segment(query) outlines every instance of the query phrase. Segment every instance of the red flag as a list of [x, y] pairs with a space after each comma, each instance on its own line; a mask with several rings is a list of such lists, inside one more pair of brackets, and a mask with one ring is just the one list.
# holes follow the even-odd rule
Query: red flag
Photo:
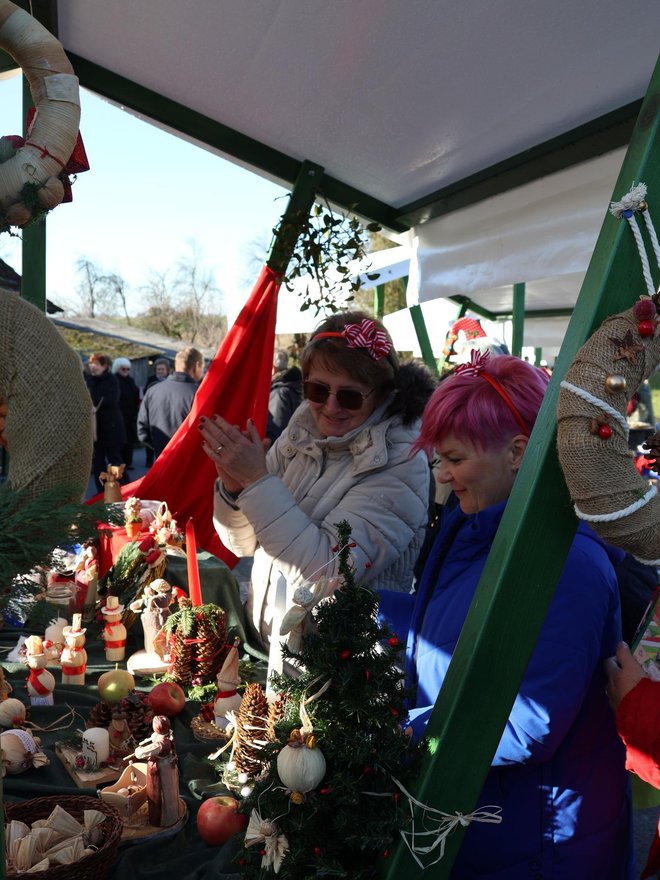
[[[121, 487], [122, 498], [133, 496], [165, 502], [183, 530], [190, 517], [194, 517], [197, 545], [233, 566], [237, 558], [223, 546], [213, 526], [213, 487], [217, 474], [214, 465], [202, 450], [201, 436], [197, 426], [201, 415], [209, 417], [218, 412], [228, 421], [244, 429], [248, 418], [252, 418], [261, 436], [265, 435], [274, 348], [277, 300], [281, 277], [266, 266], [262, 270], [249, 299], [222, 343], [196, 393], [191, 411], [147, 474], [132, 483]], [[97, 496], [88, 503], [101, 500], [102, 496]]]

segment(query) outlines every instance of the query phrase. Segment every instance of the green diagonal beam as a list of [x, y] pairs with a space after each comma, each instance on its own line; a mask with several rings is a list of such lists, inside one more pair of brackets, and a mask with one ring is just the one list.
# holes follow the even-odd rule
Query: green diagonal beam
[[[481, 790], [570, 547], [576, 524], [555, 452], [555, 414], [560, 381], [582, 344], [605, 317], [628, 307], [645, 290], [638, 253], [629, 227], [607, 213], [608, 205], [603, 205], [604, 222], [542, 407], [521, 468], [428, 726], [430, 751], [412, 793], [419, 801], [448, 813], [469, 813], [477, 807]], [[656, 66], [612, 197], [620, 198], [634, 182], [646, 182], [652, 207], [654, 193], [660, 206], [660, 138], [659, 134], [660, 64]], [[423, 878], [427, 880], [442, 880], [449, 876], [465, 830], [460, 824], [447, 840], [444, 858], [422, 871], [401, 841], [382, 868], [388, 880]]]

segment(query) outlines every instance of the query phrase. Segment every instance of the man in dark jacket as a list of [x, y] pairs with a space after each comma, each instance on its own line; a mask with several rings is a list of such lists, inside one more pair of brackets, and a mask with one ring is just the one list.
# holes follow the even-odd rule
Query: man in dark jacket
[[204, 371], [204, 358], [200, 351], [189, 346], [176, 354], [174, 372], [163, 381], [152, 384], [146, 391], [138, 415], [138, 437], [140, 441], [153, 447], [154, 457], [158, 457], [190, 411], [194, 396]]
[[273, 372], [269, 402], [269, 415], [267, 431], [267, 436], [273, 443], [287, 425], [291, 416], [301, 402], [303, 397], [302, 380], [302, 374], [299, 368], [295, 366], [288, 369], [288, 353], [283, 350], [276, 350], [274, 354], [273, 367]]

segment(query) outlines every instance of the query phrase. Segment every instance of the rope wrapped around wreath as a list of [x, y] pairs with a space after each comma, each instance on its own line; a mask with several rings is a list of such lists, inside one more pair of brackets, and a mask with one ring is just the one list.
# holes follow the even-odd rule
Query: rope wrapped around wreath
[[558, 429], [557, 442], [559, 458], [577, 516], [588, 522], [604, 540], [629, 552], [640, 560], [649, 564], [660, 564], [660, 496], [636, 470], [628, 443], [627, 406], [629, 398], [655, 370], [660, 360], [660, 339], [655, 305], [651, 297], [643, 297], [633, 308], [607, 319], [578, 352], [561, 386], [557, 409]]

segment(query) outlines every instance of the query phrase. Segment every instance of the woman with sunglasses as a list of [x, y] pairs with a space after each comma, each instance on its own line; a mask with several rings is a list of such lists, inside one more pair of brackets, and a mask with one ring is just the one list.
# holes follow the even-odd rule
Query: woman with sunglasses
[[420, 417], [434, 384], [429, 372], [415, 364], [400, 365], [390, 337], [382, 324], [357, 311], [331, 316], [317, 328], [301, 355], [305, 400], [294, 413], [286, 429], [267, 454], [253, 424], [244, 433], [218, 415], [199, 424], [206, 452], [215, 463], [219, 477], [215, 492], [215, 526], [224, 544], [238, 556], [254, 556], [248, 612], [262, 646], [270, 644], [272, 617], [291, 607], [296, 588], [315, 583], [322, 575], [331, 582], [338, 570], [336, 525], [344, 519], [352, 526], [353, 560], [359, 578], [373, 588], [404, 591], [411, 589], [413, 568], [422, 542], [429, 512], [429, 464], [425, 453], [411, 454], [411, 447], [418, 435]]

